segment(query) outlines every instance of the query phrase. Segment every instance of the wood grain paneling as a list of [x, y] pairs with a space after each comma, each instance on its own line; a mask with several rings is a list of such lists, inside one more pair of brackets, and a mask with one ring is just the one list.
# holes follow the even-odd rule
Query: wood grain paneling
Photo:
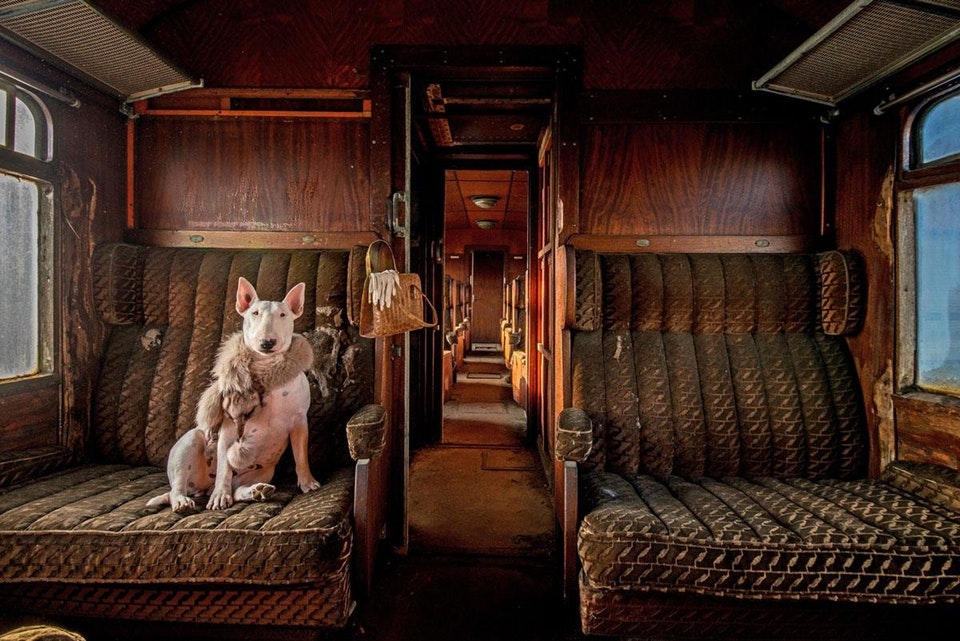
[[853, 249], [860, 253], [866, 266], [867, 288], [866, 316], [861, 333], [848, 339], [861, 383], [871, 447], [871, 472], [875, 474], [896, 455], [892, 398], [893, 389], [894, 333], [893, 241], [894, 229], [893, 163], [895, 158], [896, 132], [895, 117], [878, 118], [869, 112], [849, 115], [837, 124], [835, 136], [836, 154], [836, 182], [835, 211], [837, 247], [844, 249]]
[[581, 170], [580, 233], [607, 235], [807, 235], [820, 229], [820, 137], [814, 126], [791, 128], [780, 125], [702, 123], [586, 126], [582, 132], [583, 148]]
[[943, 396], [916, 393], [905, 396], [898, 396], [894, 398], [897, 420], [898, 459], [938, 464], [954, 469], [960, 469], [960, 406], [955, 402], [945, 404]]
[[368, 87], [371, 46], [396, 44], [481, 45], [578, 45], [585, 50], [585, 86], [593, 89], [745, 87], [848, 5], [850, 0], [744, 2], [740, 0], [615, 2], [587, 2], [567, 0], [477, 0], [454, 2], [447, 0], [346, 0], [266, 2], [259, 0], [210, 0], [184, 2], [180, 0], [99, 0], [98, 5], [125, 21], [184, 68], [205, 80], [208, 86]]
[[474, 251], [473, 256], [473, 272], [472, 276], [473, 290], [472, 313], [471, 323], [472, 339], [473, 343], [500, 343], [500, 322], [503, 316], [502, 311], [503, 289], [505, 281], [504, 274], [504, 253], [500, 251]]
[[55, 429], [49, 429], [57, 424], [59, 408], [59, 386], [55, 383], [42, 388], [9, 396], [0, 396], [0, 414], [3, 418], [2, 438], [0, 438], [0, 453], [54, 445], [58, 445], [58, 435]]
[[137, 226], [146, 229], [210, 229], [231, 230], [352, 232], [370, 229], [369, 176], [369, 123], [351, 120], [286, 121], [281, 119], [143, 119], [138, 127], [136, 143], [136, 206]]

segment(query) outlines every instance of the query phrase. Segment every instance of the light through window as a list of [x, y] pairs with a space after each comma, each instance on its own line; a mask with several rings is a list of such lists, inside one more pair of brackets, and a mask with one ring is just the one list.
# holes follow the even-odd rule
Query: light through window
[[39, 250], [40, 190], [36, 182], [0, 172], [0, 208], [3, 212], [0, 222], [0, 289], [0, 343], [4, 347], [0, 352], [0, 380], [38, 374], [40, 369], [39, 336], [40, 331], [38, 272], [40, 261]]
[[922, 118], [918, 133], [918, 143], [917, 164], [924, 165], [960, 156], [960, 95], [953, 95], [932, 105]]
[[898, 271], [902, 283], [898, 296], [900, 337], [899, 341], [900, 373], [903, 388], [960, 397], [960, 91], [954, 90], [933, 98], [919, 108], [914, 118], [906, 120], [911, 125], [906, 138], [913, 144], [899, 183], [901, 191], [899, 252]]
[[914, 190], [916, 277], [916, 368], [918, 386], [933, 391], [960, 393], [960, 182]]
[[25, 89], [12, 84], [0, 83], [0, 293], [0, 383], [50, 374], [54, 371], [53, 342], [53, 236], [50, 151], [50, 125], [48, 113], [40, 101]]

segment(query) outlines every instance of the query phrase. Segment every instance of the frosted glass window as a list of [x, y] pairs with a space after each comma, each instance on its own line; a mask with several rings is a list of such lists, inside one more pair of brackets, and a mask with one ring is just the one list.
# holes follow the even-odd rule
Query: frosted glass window
[[0, 293], [0, 380], [15, 378], [37, 374], [40, 368], [40, 318], [39, 283], [40, 245], [39, 224], [40, 190], [37, 182], [0, 172]]
[[14, 151], [28, 155], [37, 158], [37, 123], [31, 110], [19, 97], [15, 101], [15, 120]]
[[916, 261], [917, 292], [916, 303], [917, 337], [917, 385], [928, 390], [960, 394], [960, 183], [949, 183], [914, 191], [916, 223]]
[[925, 114], [922, 119], [919, 130], [919, 145], [917, 162], [921, 165], [933, 162], [954, 156], [960, 155], [960, 95], [955, 95], [934, 104]]

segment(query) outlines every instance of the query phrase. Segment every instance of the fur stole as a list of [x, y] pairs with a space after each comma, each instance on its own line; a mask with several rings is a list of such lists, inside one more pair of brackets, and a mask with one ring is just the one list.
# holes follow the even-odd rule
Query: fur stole
[[242, 437], [244, 423], [261, 405], [263, 395], [277, 387], [281, 386], [312, 367], [314, 358], [313, 348], [306, 338], [299, 334], [293, 334], [289, 350], [266, 355], [260, 354], [251, 349], [244, 343], [242, 332], [236, 332], [222, 342], [212, 369], [212, 380], [198, 402], [195, 424], [202, 429], [210, 442], [215, 441], [221, 424], [227, 416], [238, 424], [238, 437]]

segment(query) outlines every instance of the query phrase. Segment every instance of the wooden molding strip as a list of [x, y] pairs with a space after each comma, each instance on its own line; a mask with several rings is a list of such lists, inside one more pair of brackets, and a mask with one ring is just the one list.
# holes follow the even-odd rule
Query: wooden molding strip
[[282, 111], [260, 110], [208, 109], [146, 109], [136, 112], [140, 115], [156, 117], [227, 117], [303, 119], [363, 119], [371, 117], [370, 101], [364, 101], [363, 111], [333, 111], [329, 112], [319, 111]]
[[248, 231], [190, 230], [158, 230], [132, 229], [126, 231], [126, 240], [131, 243], [148, 246], [241, 249], [348, 249], [358, 245], [368, 245], [378, 237], [372, 232], [326, 232]]
[[179, 96], [188, 97], [267, 98], [320, 99], [365, 99], [369, 97], [371, 91], [364, 89], [338, 89], [334, 88], [326, 89], [294, 88], [197, 88], [179, 92]]
[[575, 248], [603, 252], [632, 253], [660, 252], [665, 253], [796, 253], [816, 250], [816, 238], [804, 235], [738, 236], [726, 235], [604, 235], [574, 234], [566, 242]]
[[[168, 117], [239, 117], [305, 119], [327, 118], [338, 119], [371, 118], [372, 104], [369, 90], [329, 89], [293, 89], [218, 88], [208, 89], [200, 88], [134, 102], [134, 113], [139, 116]], [[359, 103], [357, 110], [350, 107], [345, 109], [325, 110], [316, 108], [299, 110], [290, 106], [290, 101], [305, 101], [309, 100], [354, 101]], [[264, 103], [254, 108], [232, 108], [231, 103], [233, 98], [255, 100]], [[277, 101], [277, 109], [270, 109], [270, 101]]]

